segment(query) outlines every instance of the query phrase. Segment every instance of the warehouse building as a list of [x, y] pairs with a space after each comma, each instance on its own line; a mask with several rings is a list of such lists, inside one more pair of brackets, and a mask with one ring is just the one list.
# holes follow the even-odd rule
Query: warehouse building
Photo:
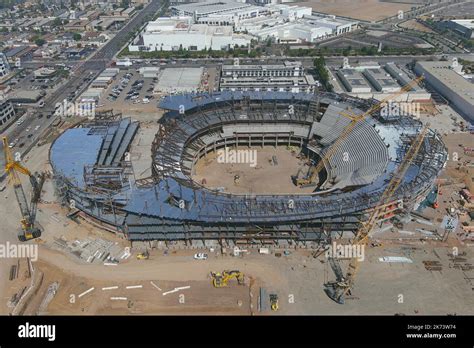
[[245, 3], [232, 1], [213, 0], [201, 2], [185, 4], [171, 7], [172, 14], [176, 16], [187, 16], [192, 17], [197, 21], [202, 17], [206, 17], [214, 15], [235, 15], [238, 19], [257, 17], [260, 11], [266, 11], [264, 8]]
[[467, 120], [472, 123], [474, 122], [474, 117], [473, 113], [474, 107], [474, 85], [453, 69], [458, 67], [457, 60], [454, 64], [444, 61], [418, 61], [415, 66], [415, 72], [420, 75], [424, 75], [425, 81], [429, 84], [439, 93], [450, 102], [452, 107], [458, 112]]
[[453, 20], [447, 21], [442, 23], [442, 26], [450, 29], [458, 33], [468, 39], [470, 39], [474, 38], [474, 19], [460, 19], [458, 20]]
[[[382, 65], [376, 62], [366, 62], [362, 64], [350, 65], [349, 60], [345, 58], [342, 68], [329, 70], [329, 72], [334, 90], [339, 93], [346, 93], [352, 96], [367, 99], [375, 98], [381, 100], [401, 90], [402, 87], [410, 83], [414, 77], [410, 77], [407, 72], [402, 69], [392, 62]], [[426, 101], [431, 99], [431, 94], [419, 86], [415, 84], [411, 89], [392, 98], [400, 102]]]

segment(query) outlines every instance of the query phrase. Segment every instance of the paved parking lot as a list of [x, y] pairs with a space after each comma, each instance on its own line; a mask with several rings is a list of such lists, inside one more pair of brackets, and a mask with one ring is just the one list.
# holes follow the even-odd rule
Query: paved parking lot
[[[153, 78], [145, 78], [134, 69], [130, 69], [128, 70], [121, 70], [112, 83], [103, 94], [99, 102], [99, 110], [104, 109], [102, 110], [112, 109], [117, 112], [122, 112], [123, 114], [132, 116], [137, 113], [152, 113], [157, 112], [157, 103], [160, 98], [153, 94], [153, 90], [154, 82]], [[114, 93], [114, 88], [119, 88], [123, 90], [115, 92], [116, 98], [111, 98], [110, 95]], [[127, 76], [129, 77], [128, 82], [127, 81]], [[135, 94], [130, 93], [135, 92]]]

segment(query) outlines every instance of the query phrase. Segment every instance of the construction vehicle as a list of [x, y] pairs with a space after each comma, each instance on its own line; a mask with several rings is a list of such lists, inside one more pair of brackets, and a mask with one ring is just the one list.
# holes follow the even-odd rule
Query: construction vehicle
[[149, 259], [149, 255], [148, 251], [147, 251], [137, 254], [137, 259], [140, 260], [147, 260]]
[[[352, 245], [354, 246], [367, 244], [368, 237], [378, 222], [379, 216], [384, 214], [385, 209], [393, 198], [395, 192], [402, 181], [405, 174], [419, 150], [424, 141], [425, 136], [428, 131], [429, 124], [425, 124], [412, 143], [397, 169], [393, 174], [387, 186], [381, 196], [377, 205], [372, 210], [367, 220], [362, 225], [356, 233]], [[356, 275], [359, 268], [359, 259], [356, 257], [351, 258], [347, 272], [345, 276], [338, 270], [339, 266], [334, 258], [330, 256], [329, 262], [336, 274], [336, 281], [329, 281], [324, 284], [326, 294], [333, 300], [340, 304], [344, 304], [346, 294], [350, 294], [353, 287]]]
[[239, 286], [244, 284], [244, 274], [241, 272], [237, 270], [227, 271], [229, 270], [225, 270], [221, 273], [217, 272], [211, 272], [211, 275], [213, 286], [217, 288], [224, 287], [226, 287], [231, 279], [236, 278], [238, 282]]
[[301, 187], [307, 187], [313, 185], [316, 179], [323, 168], [325, 163], [335, 154], [344, 142], [345, 138], [349, 136], [358, 123], [382, 108], [390, 101], [396, 97], [412, 89], [412, 87], [422, 80], [424, 76], [421, 76], [411, 81], [403, 87], [399, 91], [388, 96], [370, 108], [365, 112], [359, 115], [351, 113], [340, 112], [342, 116], [348, 117], [351, 121], [344, 129], [336, 141], [328, 149], [318, 162], [317, 164], [311, 165], [305, 177], [298, 177], [300, 172], [295, 176], [293, 178], [295, 185]]
[[[10, 150], [7, 137], [3, 137], [3, 146], [5, 157], [5, 170], [8, 175], [9, 183], [13, 185], [16, 198], [19, 205], [22, 217], [21, 222], [21, 231], [18, 235], [19, 241], [27, 241], [41, 236], [41, 229], [35, 225], [37, 208], [37, 204], [40, 198], [42, 188], [44, 183], [45, 177], [45, 173], [37, 173], [33, 174], [24, 166], [17, 161], [13, 156]], [[28, 176], [32, 189], [31, 198], [29, 204], [28, 202], [18, 173]]]
[[278, 296], [277, 294], [271, 294], [269, 295], [270, 299], [271, 309], [273, 311], [278, 311], [279, 307]]

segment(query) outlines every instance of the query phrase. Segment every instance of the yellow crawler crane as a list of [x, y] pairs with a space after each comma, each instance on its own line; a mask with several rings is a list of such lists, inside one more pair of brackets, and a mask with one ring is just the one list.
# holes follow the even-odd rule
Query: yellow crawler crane
[[227, 271], [229, 270], [225, 270], [221, 273], [217, 272], [211, 272], [212, 283], [214, 287], [218, 288], [222, 287], [226, 287], [231, 279], [236, 278], [238, 282], [239, 286], [244, 284], [244, 274], [241, 272], [237, 270]]
[[384, 105], [398, 96], [410, 90], [423, 79], [423, 75], [411, 81], [403, 87], [397, 92], [390, 95], [383, 99], [378, 103], [374, 105], [362, 114], [358, 115], [350, 114], [341, 112], [341, 115], [348, 117], [351, 121], [344, 129], [340, 136], [338, 138], [328, 149], [324, 155], [317, 164], [311, 166], [306, 175], [306, 176], [299, 178], [294, 176], [294, 183], [298, 186], [305, 186], [313, 184], [326, 163], [337, 152], [344, 141], [351, 133], [358, 123], [358, 122], [363, 120], [367, 117], [384, 107]]
[[[376, 225], [380, 215], [383, 215], [387, 203], [392, 199], [394, 194], [401, 183], [406, 172], [410, 166], [413, 160], [416, 156], [423, 142], [428, 131], [429, 124], [425, 124], [420, 132], [413, 141], [402, 161], [394, 173], [375, 208], [371, 212], [368, 219], [364, 222], [355, 235], [352, 245], [363, 245], [367, 244], [368, 237]], [[337, 281], [333, 281], [325, 283], [325, 291], [331, 299], [340, 304], [344, 304], [346, 294], [349, 294], [354, 285], [356, 275], [360, 265], [358, 257], [352, 257], [346, 275]], [[335, 262], [331, 258], [329, 262]]]
[[[22, 217], [21, 222], [21, 227], [22, 229], [18, 237], [20, 241], [27, 241], [39, 237], [41, 234], [41, 230], [35, 226], [35, 223], [37, 207], [45, 177], [44, 173], [39, 174], [37, 173], [33, 174], [25, 167], [18, 162], [13, 156], [10, 150], [7, 138], [3, 136], [3, 146], [5, 157], [5, 170], [9, 178], [9, 183], [13, 185], [16, 198], [19, 205]], [[28, 176], [32, 187], [31, 199], [29, 205], [18, 174], [19, 173]]]

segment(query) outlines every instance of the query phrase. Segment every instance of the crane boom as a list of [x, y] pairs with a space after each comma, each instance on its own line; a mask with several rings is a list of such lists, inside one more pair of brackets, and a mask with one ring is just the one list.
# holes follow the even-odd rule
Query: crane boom
[[423, 79], [423, 75], [414, 79], [404, 86], [398, 91], [384, 98], [376, 104], [371, 107], [365, 112], [359, 115], [352, 115], [341, 112], [342, 115], [351, 119], [351, 122], [345, 127], [343, 131], [334, 143], [332, 144], [318, 163], [310, 168], [306, 177], [300, 178], [295, 178], [295, 184], [298, 186], [308, 185], [314, 182], [316, 178], [329, 160], [338, 150], [345, 140], [356, 126], [358, 122], [363, 120], [368, 116], [379, 110], [388, 102], [392, 100], [396, 97], [412, 89], [414, 85], [415, 85]]
[[[19, 235], [19, 240], [24, 241], [28, 240], [41, 236], [41, 230], [35, 226], [36, 213], [37, 207], [45, 177], [43, 173], [41, 174], [34, 175], [25, 167], [15, 160], [10, 150], [7, 138], [4, 136], [2, 140], [5, 158], [5, 170], [8, 175], [9, 183], [13, 185], [14, 191], [20, 210], [22, 216], [21, 223], [22, 231]], [[28, 176], [32, 187], [32, 196], [29, 204], [27, 199], [18, 173]]]
[[[426, 124], [415, 138], [397, 169], [393, 174], [387, 186], [381, 196], [376, 206], [371, 212], [368, 219], [362, 225], [355, 235], [352, 245], [365, 245], [370, 234], [374, 228], [382, 211], [386, 204], [392, 199], [394, 194], [401, 183], [405, 175], [413, 160], [416, 156], [421, 146], [428, 131], [429, 124]], [[359, 259], [356, 257], [352, 257], [346, 275], [342, 281], [331, 282], [325, 283], [326, 291], [331, 298], [338, 303], [343, 304], [345, 296], [353, 287], [356, 275], [359, 268]]]

